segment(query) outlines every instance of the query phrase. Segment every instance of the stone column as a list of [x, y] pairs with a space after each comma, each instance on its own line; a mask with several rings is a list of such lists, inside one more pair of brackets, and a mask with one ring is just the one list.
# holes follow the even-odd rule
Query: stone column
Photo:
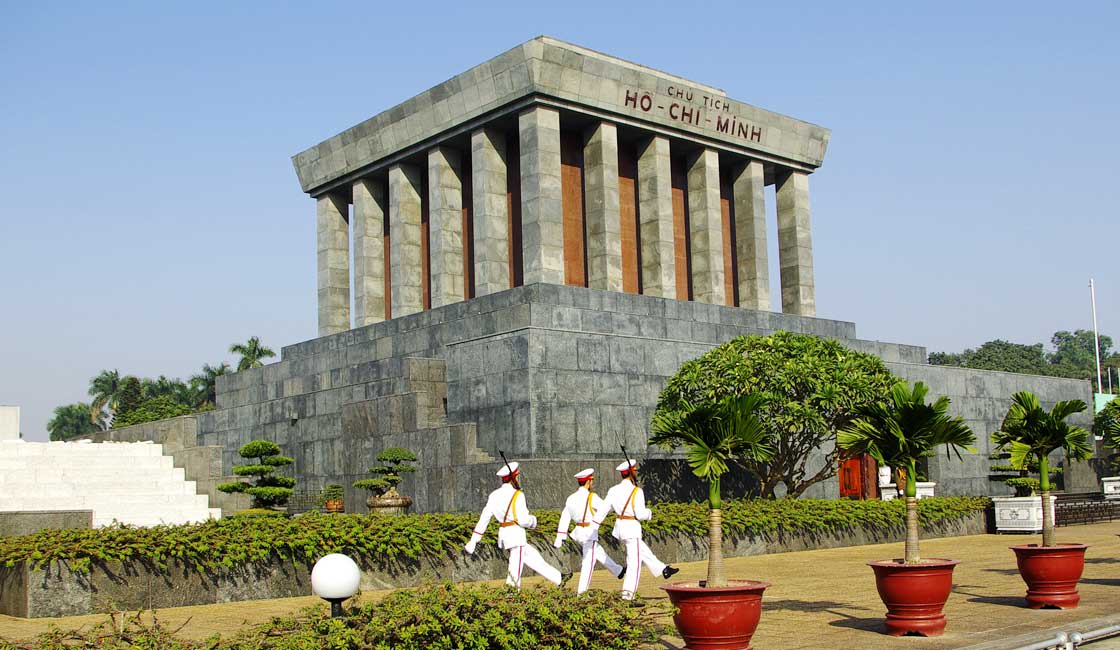
[[355, 296], [354, 301], [354, 326], [361, 327], [383, 321], [385, 316], [384, 247], [384, 221], [387, 204], [384, 177], [375, 179], [360, 179], [353, 184], [354, 275]]
[[389, 182], [391, 290], [391, 310], [394, 318], [423, 311], [423, 277], [421, 233], [421, 201], [420, 192], [424, 191], [421, 185], [421, 172], [416, 166], [402, 163], [392, 166], [389, 171]]
[[326, 336], [350, 329], [350, 301], [349, 224], [349, 203], [347, 197], [332, 193], [317, 197], [317, 266], [318, 288], [318, 336]]
[[622, 254], [618, 170], [617, 128], [614, 124], [602, 122], [593, 129], [584, 148], [584, 186], [588, 281], [589, 288], [619, 292], [623, 291], [622, 280]]
[[537, 106], [526, 110], [519, 117], [519, 127], [524, 284], [540, 283], [565, 284], [561, 179], [561, 158], [559, 114], [555, 109]]
[[474, 230], [475, 295], [479, 297], [508, 289], [511, 285], [509, 274], [509, 237], [507, 191], [507, 170], [505, 133], [484, 128], [473, 132], [471, 138], [471, 172]]
[[782, 301], [782, 312], [806, 316], [815, 316], [815, 306], [808, 175], [798, 171], [779, 173], [776, 194]]
[[641, 243], [641, 259], [642, 291], [644, 295], [675, 298], [676, 291], [670, 149], [669, 139], [654, 135], [640, 152], [638, 160], [638, 214]]
[[464, 300], [463, 254], [463, 232], [461, 161], [459, 151], [441, 146], [431, 150], [428, 155], [429, 225], [429, 246], [432, 308]]
[[764, 170], [761, 162], [750, 161], [737, 170], [733, 177], [734, 216], [736, 233], [736, 248], [739, 277], [739, 307], [768, 311], [770, 307], [764, 183]]
[[722, 214], [720, 202], [720, 182], [718, 154], [715, 150], [704, 149], [693, 161], [688, 171], [688, 199], [690, 227], [692, 283], [694, 299], [699, 302], [722, 305], [726, 304], [724, 271], [722, 227]]

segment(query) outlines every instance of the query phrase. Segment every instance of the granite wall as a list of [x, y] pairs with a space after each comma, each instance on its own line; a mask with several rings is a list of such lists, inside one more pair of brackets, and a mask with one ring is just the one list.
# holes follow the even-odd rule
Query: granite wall
[[[240, 461], [236, 449], [255, 437], [276, 440], [296, 460], [293, 470], [302, 490], [317, 490], [329, 482], [348, 486], [374, 464], [377, 453], [388, 446], [407, 446], [419, 454], [421, 471], [407, 478], [401, 491], [415, 497], [414, 511], [473, 511], [492, 487], [499, 450], [531, 467], [535, 507], [557, 507], [571, 486], [570, 474], [591, 463], [607, 474], [618, 458], [618, 440], [647, 461], [649, 471], [673, 478], [657, 498], [690, 498], [701, 494], [699, 486], [662, 451], [646, 448], [647, 428], [661, 388], [682, 363], [735, 336], [787, 330], [837, 339], [849, 347], [879, 355], [898, 376], [929, 384], [933, 393], [951, 396], [953, 412], [962, 415], [979, 436], [978, 450], [962, 461], [930, 458], [929, 472], [942, 494], [1002, 494], [1005, 487], [988, 479], [988, 434], [998, 427], [1014, 390], [1032, 389], [1045, 402], [1090, 396], [1088, 382], [925, 365], [925, 348], [857, 339], [853, 323], [564, 286], [533, 284], [285, 347], [280, 362], [218, 378], [218, 410], [198, 415], [198, 445], [221, 447], [224, 472]], [[810, 488], [805, 497], [837, 497], [834, 479]], [[365, 495], [348, 487], [347, 511], [363, 512]], [[1074, 472], [1066, 480], [1090, 486], [1096, 478]], [[750, 490], [750, 480], [743, 479], [733, 493]], [[824, 449], [809, 465], [824, 461]]]

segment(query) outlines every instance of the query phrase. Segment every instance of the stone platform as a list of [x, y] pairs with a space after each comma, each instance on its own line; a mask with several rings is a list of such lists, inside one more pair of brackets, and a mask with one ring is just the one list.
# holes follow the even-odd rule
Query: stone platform
[[[653, 499], [689, 499], [703, 495], [678, 462], [644, 445], [660, 389], [681, 364], [736, 336], [786, 330], [837, 339], [847, 346], [880, 356], [894, 373], [911, 381], [924, 380], [934, 393], [952, 396], [954, 412], [963, 416], [977, 433], [979, 451], [961, 462], [930, 459], [930, 480], [937, 481], [940, 494], [1003, 494], [1003, 486], [988, 480], [988, 433], [998, 428], [1012, 392], [1028, 388], [1045, 401], [1090, 397], [1088, 382], [926, 365], [923, 347], [858, 339], [854, 323], [567, 286], [535, 283], [285, 347], [280, 362], [218, 378], [218, 409], [197, 415], [198, 445], [222, 447], [225, 472], [239, 462], [236, 449], [253, 438], [274, 439], [295, 460], [294, 471], [302, 489], [316, 489], [329, 482], [348, 486], [374, 464], [377, 453], [389, 446], [406, 446], [418, 452], [421, 471], [406, 478], [402, 491], [415, 497], [415, 511], [473, 511], [493, 484], [499, 450], [526, 464], [527, 484], [532, 486], [531, 507], [557, 507], [571, 487], [570, 474], [589, 464], [606, 473], [617, 463], [619, 439], [647, 462], [647, 474], [669, 477]], [[836, 480], [814, 486], [805, 496], [834, 497], [839, 493]], [[347, 511], [364, 511], [365, 495], [347, 487]], [[1073, 471], [1066, 481], [1079, 480]]]

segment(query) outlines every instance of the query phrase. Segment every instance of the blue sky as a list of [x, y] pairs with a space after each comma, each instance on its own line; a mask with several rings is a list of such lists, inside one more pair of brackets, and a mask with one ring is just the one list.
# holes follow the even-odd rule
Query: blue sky
[[314, 203], [300, 192], [289, 156], [492, 56], [543, 33], [722, 88], [735, 99], [826, 126], [834, 132], [825, 164], [811, 179], [818, 314], [856, 322], [859, 336], [956, 351], [997, 337], [1025, 343], [1047, 341], [1054, 330], [1090, 327], [1087, 278], [1096, 277], [1101, 331], [1120, 336], [1120, 274], [1117, 270], [1120, 133], [1116, 3], [947, 2], [929, 3], [448, 3], [60, 3], [0, 1], [0, 404], [21, 404], [26, 437], [45, 440], [45, 423], [55, 405], [86, 399], [87, 380], [103, 367], [139, 375], [187, 376], [204, 364], [225, 361], [229, 344], [256, 335], [275, 348], [310, 338], [316, 333]]

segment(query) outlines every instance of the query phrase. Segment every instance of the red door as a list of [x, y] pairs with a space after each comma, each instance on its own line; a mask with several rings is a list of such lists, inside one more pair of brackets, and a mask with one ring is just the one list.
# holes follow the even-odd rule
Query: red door
[[862, 484], [862, 458], [858, 457], [849, 458], [840, 460], [839, 475], [839, 489], [841, 498], [860, 499], [863, 493]]

